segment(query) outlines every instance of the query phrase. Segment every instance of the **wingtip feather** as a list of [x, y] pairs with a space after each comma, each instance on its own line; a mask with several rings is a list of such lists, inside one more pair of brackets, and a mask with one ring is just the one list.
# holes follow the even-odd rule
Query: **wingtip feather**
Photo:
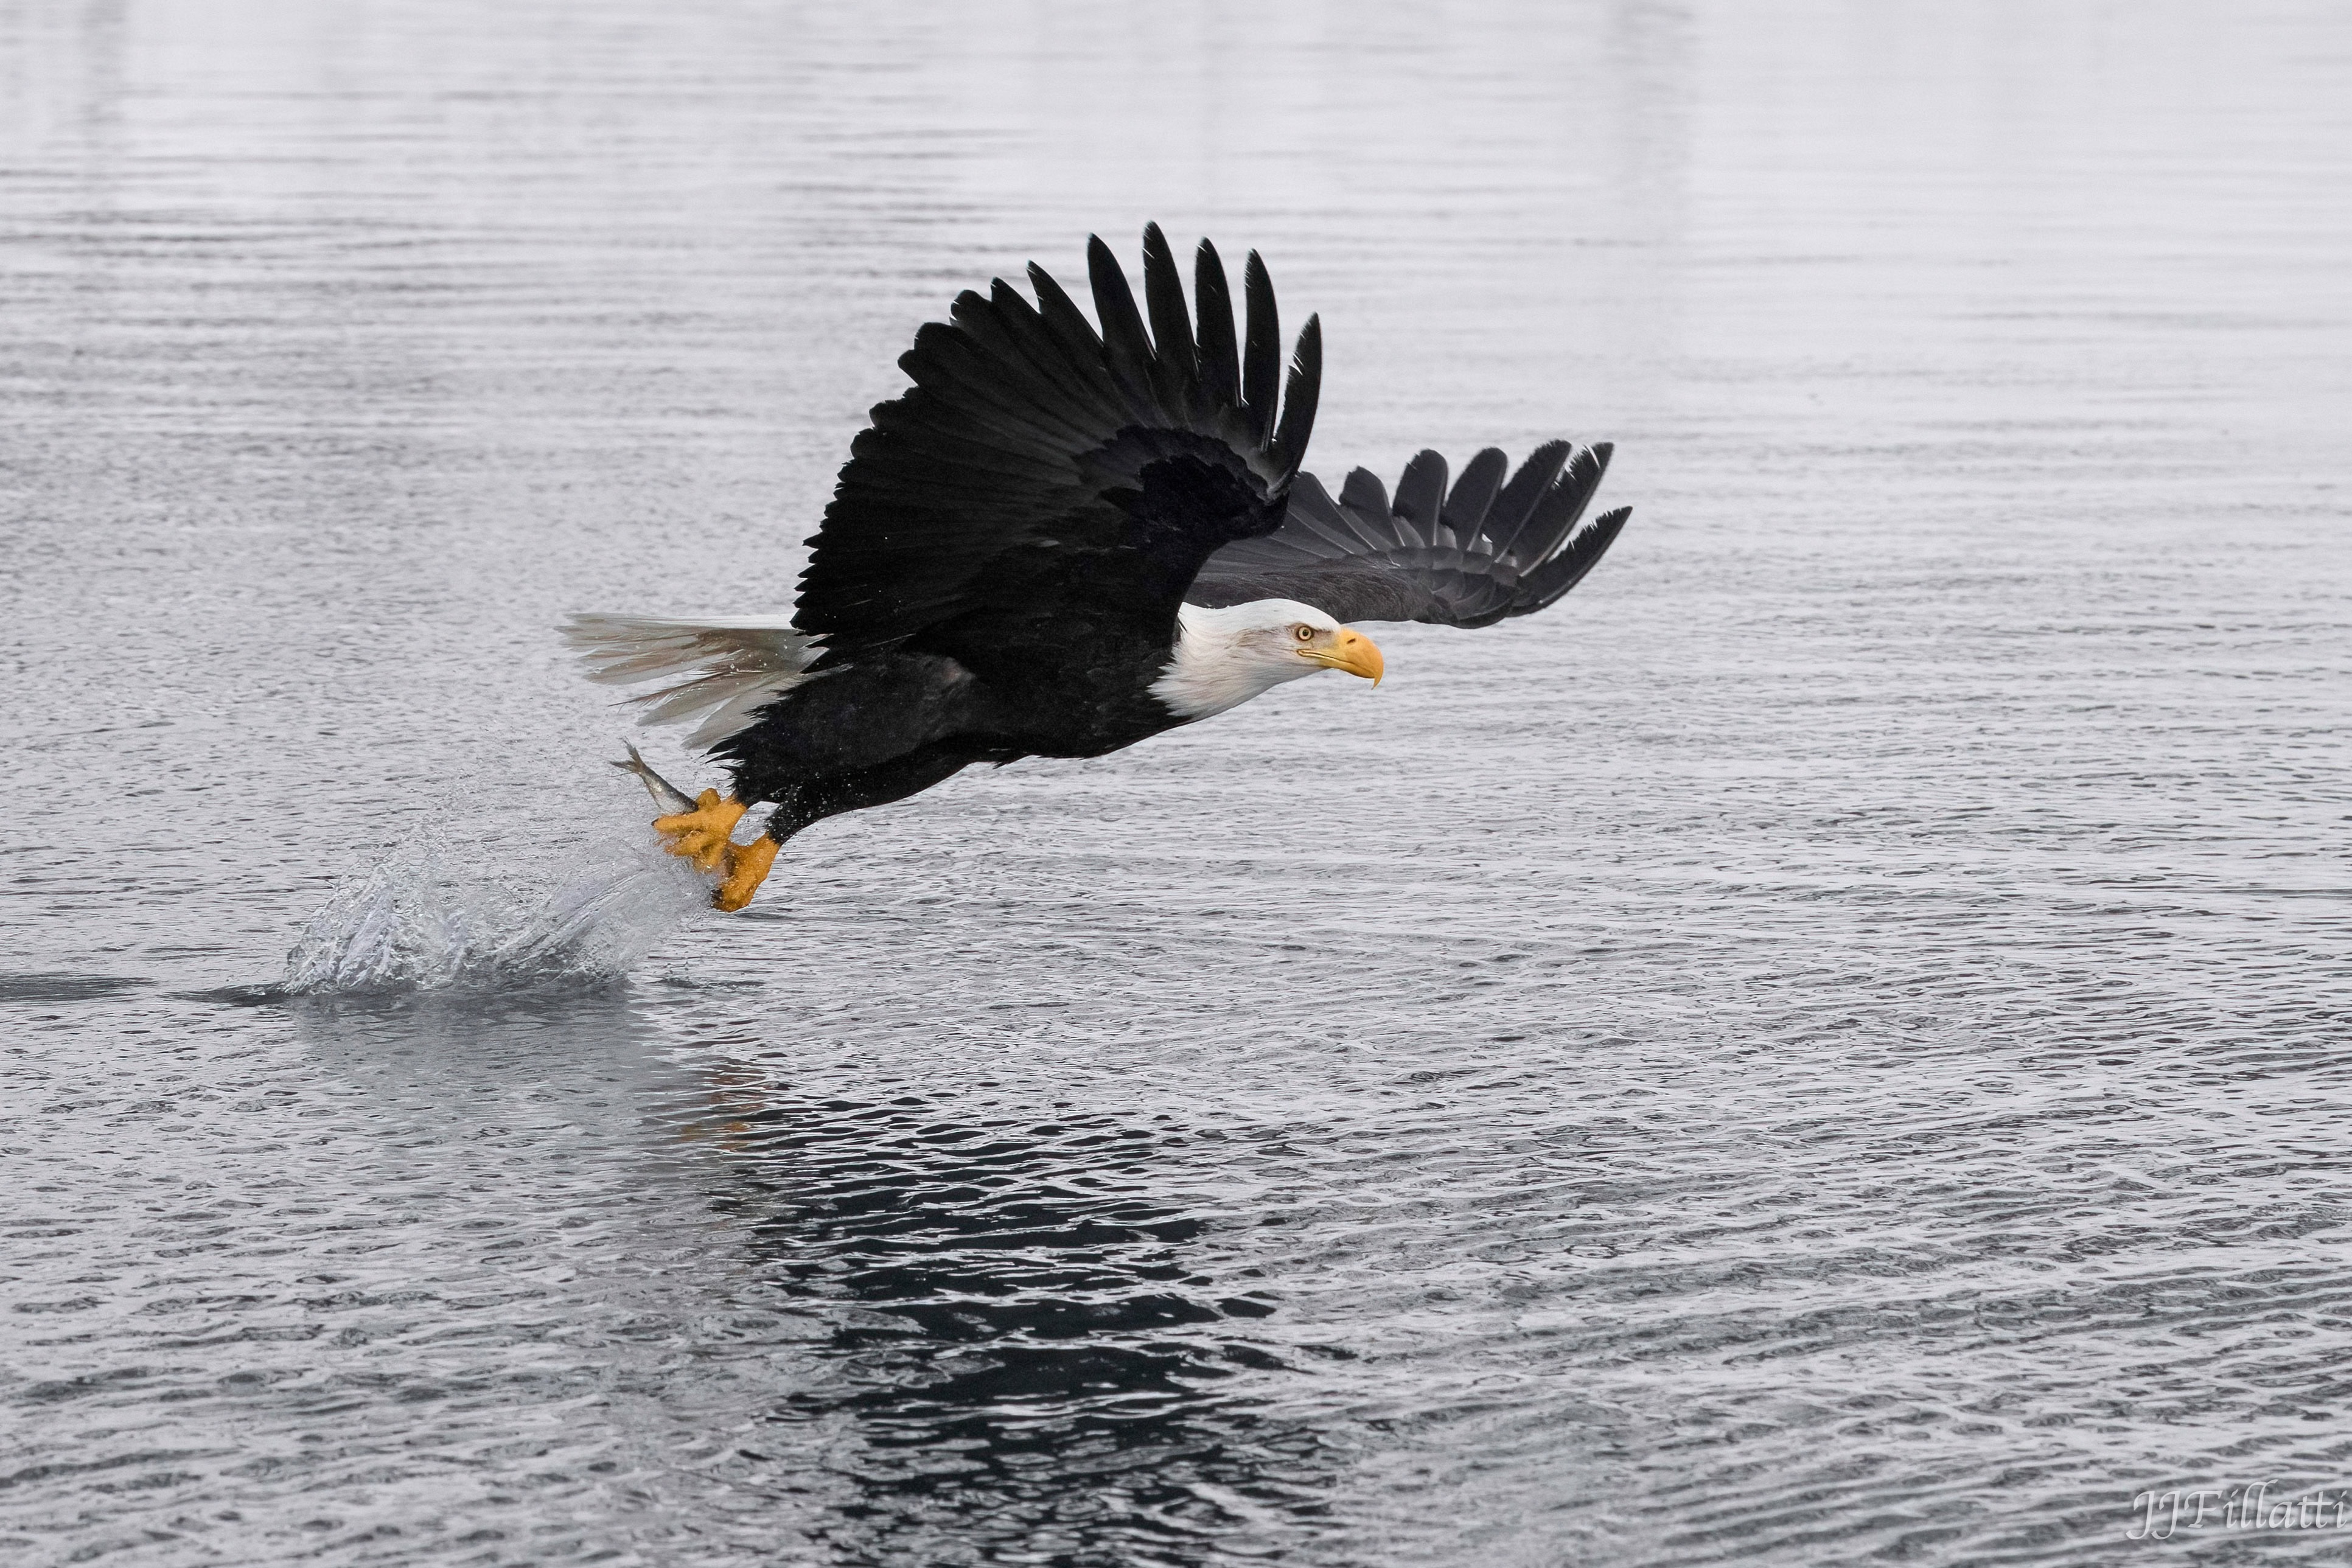
[[1246, 317], [1242, 381], [1243, 406], [1251, 445], [1263, 448], [1273, 435], [1281, 371], [1281, 344], [1277, 306], [1268, 272], [1259, 253], [1254, 249], [1248, 253], [1244, 269], [1244, 288]]
[[1224, 268], [1213, 245], [1204, 236], [1196, 251], [1194, 300], [1200, 377], [1203, 400], [1213, 408], [1232, 408], [1239, 402], [1239, 358], [1233, 306]]
[[1146, 300], [1151, 331], [1155, 381], [1162, 406], [1182, 418], [1197, 414], [1195, 392], [1200, 377], [1198, 359], [1181, 283], [1171, 248], [1159, 225], [1151, 222], [1143, 232], [1143, 255]]
[[1286, 478], [1301, 466], [1311, 434], [1318, 402], [1322, 359], [1319, 317], [1311, 314], [1298, 339], [1284, 397], [1279, 427], [1269, 450], [1276, 470]]

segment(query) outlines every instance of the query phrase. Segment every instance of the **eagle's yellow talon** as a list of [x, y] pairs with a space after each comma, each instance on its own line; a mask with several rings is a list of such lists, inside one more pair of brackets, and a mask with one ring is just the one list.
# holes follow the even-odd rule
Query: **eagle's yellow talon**
[[743, 803], [730, 800], [722, 800], [715, 789], [705, 789], [698, 795], [694, 810], [656, 818], [652, 826], [664, 837], [669, 852], [690, 860], [702, 872], [719, 872], [722, 879], [711, 900], [718, 908], [730, 912], [746, 907], [765, 878], [781, 847], [778, 841], [763, 835], [749, 844], [733, 843], [730, 833], [749, 810]]
[[697, 800], [696, 810], [656, 818], [652, 826], [668, 841], [666, 846], [670, 852], [692, 860], [698, 869], [708, 872], [720, 869], [730, 859], [731, 831], [748, 810], [740, 801], [722, 800], [715, 789], [705, 789]]
[[726, 875], [713, 895], [713, 905], [723, 911], [733, 912], [747, 906], [768, 873], [781, 847], [777, 841], [763, 835], [748, 844], [729, 845]]

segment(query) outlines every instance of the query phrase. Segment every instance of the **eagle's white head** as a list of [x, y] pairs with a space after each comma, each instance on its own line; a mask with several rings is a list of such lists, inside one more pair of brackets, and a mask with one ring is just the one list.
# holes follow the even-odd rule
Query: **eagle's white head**
[[1331, 667], [1379, 682], [1385, 667], [1380, 651], [1370, 639], [1308, 604], [1278, 598], [1213, 609], [1186, 603], [1180, 608], [1178, 639], [1167, 666], [1151, 688], [1153, 695], [1181, 719], [1199, 719], [1229, 709], [1278, 685]]

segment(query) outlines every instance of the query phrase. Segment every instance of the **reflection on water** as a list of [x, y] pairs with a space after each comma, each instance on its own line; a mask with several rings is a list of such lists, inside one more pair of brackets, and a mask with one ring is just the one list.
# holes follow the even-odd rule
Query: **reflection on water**
[[499, 1095], [525, 1090], [544, 1097], [551, 1112], [592, 1111], [625, 1125], [637, 1119], [643, 1095], [682, 1079], [648, 1058], [653, 1031], [623, 982], [599, 988], [568, 985], [450, 995], [436, 991], [317, 996], [274, 994], [248, 1002], [283, 1014], [295, 1042], [324, 1071], [378, 1104], [407, 1106], [436, 1118], [485, 1116]]
[[1165, 1113], [1145, 1126], [1067, 1108], [978, 1116], [955, 1097], [905, 1094], [882, 1103], [752, 1092], [749, 1080], [726, 1089], [743, 1102], [723, 1141], [733, 1186], [725, 1206], [741, 1220], [761, 1278], [826, 1329], [809, 1377], [774, 1413], [779, 1440], [816, 1454], [852, 1488], [824, 1533], [856, 1561], [976, 1562], [994, 1552], [1063, 1554], [1087, 1561], [1199, 1563], [1238, 1525], [1274, 1539], [1326, 1511], [1314, 1434], [1278, 1415], [1243, 1373], [1286, 1374], [1285, 1362], [1231, 1330], [1276, 1311], [1257, 1281], [1218, 1279], [1193, 1246], [1208, 1218], [1156, 1193], [1153, 1169], [1191, 1140]]
[[[1205, 1563], [1244, 1541], [1278, 1548], [1329, 1512], [1327, 1439], [1283, 1410], [1265, 1387], [1340, 1351], [1286, 1352], [1250, 1333], [1280, 1308], [1259, 1270], [1203, 1250], [1203, 1234], [1234, 1216], [1169, 1195], [1158, 1176], [1202, 1142], [1170, 1112], [1130, 1117], [1023, 1101], [985, 1082], [877, 1100], [793, 1090], [760, 1067], [703, 1052], [667, 1066], [648, 1054], [658, 992], [559, 990], [296, 998], [279, 1003], [306, 1057], [384, 1139], [367, 1207], [453, 1201], [480, 1206], [464, 1228], [491, 1236], [556, 1220], [603, 1280], [575, 1274], [556, 1296], [509, 1275], [457, 1288], [463, 1260], [443, 1257], [404, 1293], [475, 1312], [561, 1319], [563, 1337], [584, 1349], [602, 1316], [639, 1343], [668, 1342], [653, 1369], [614, 1363], [499, 1378], [499, 1399], [542, 1399], [586, 1374], [601, 1385], [654, 1375], [645, 1391], [677, 1407], [632, 1440], [687, 1449], [698, 1469], [716, 1463], [851, 1562], [961, 1562], [1040, 1552], [1087, 1562]], [[665, 1380], [732, 1354], [767, 1359], [764, 1399], [738, 1385], [714, 1411]], [[583, 1183], [663, 1219], [632, 1238], [583, 1213]], [[573, 1475], [611, 1473], [616, 1432], [571, 1433]], [[465, 1382], [413, 1387], [404, 1397], [432, 1403], [492, 1392]], [[350, 1277], [314, 1280], [337, 1302], [384, 1299]], [[560, 1180], [530, 1171], [551, 1145], [571, 1150]], [[367, 1458], [364, 1443], [338, 1452], [341, 1464]], [[509, 1334], [488, 1321], [460, 1335]], [[698, 1322], [689, 1345], [674, 1313]]]

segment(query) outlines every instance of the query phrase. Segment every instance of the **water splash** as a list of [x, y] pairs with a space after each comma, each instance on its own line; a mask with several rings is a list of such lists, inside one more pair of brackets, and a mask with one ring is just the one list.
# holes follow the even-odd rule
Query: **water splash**
[[483, 866], [501, 862], [475, 845], [458, 849], [440, 829], [428, 831], [339, 887], [309, 920], [288, 956], [280, 990], [289, 994], [463, 990], [592, 984], [622, 977], [677, 924], [709, 902], [709, 883], [684, 863], [648, 845], [604, 841], [578, 848], [542, 868], [488, 872]]

